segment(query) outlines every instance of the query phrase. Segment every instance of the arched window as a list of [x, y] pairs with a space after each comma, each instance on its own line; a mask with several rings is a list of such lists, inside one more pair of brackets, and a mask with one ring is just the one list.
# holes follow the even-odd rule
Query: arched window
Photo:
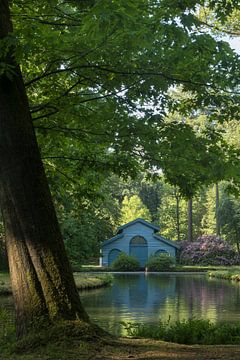
[[111, 265], [113, 261], [117, 259], [117, 258], [121, 253], [122, 252], [118, 249], [113, 249], [109, 252], [108, 257], [108, 265]]
[[155, 254], [155, 255], [166, 254], [170, 254], [164, 249], [160, 249], [156, 251]]
[[134, 246], [135, 245], [142, 245], [146, 246], [147, 244], [147, 242], [145, 238], [141, 236], [136, 236], [132, 238], [130, 242], [130, 244]]

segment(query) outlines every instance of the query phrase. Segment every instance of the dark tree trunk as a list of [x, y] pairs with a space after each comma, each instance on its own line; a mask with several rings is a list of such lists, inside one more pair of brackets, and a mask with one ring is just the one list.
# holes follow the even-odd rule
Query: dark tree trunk
[[175, 191], [176, 207], [176, 226], [177, 236], [177, 240], [180, 241], [180, 196], [176, 188]]
[[[34, 323], [43, 319], [51, 322], [57, 319], [81, 319], [87, 321], [88, 317], [81, 304], [67, 257], [43, 167], [33, 127], [26, 94], [20, 70], [13, 60], [10, 50], [8, 55], [4, 58], [0, 55], [0, 62], [4, 62], [12, 66], [14, 73], [11, 78], [5, 73], [0, 76], [0, 201], [6, 233], [6, 242], [12, 286], [16, 310], [17, 328], [17, 333], [19, 337], [25, 334]], [[0, 0], [0, 40], [5, 38], [12, 30], [9, 11], [8, 0]]]
[[188, 241], [192, 242], [193, 240], [193, 230], [192, 213], [192, 198], [188, 200]]
[[238, 255], [240, 255], [240, 246], [238, 238], [236, 242], [236, 243]]
[[216, 226], [216, 235], [219, 236], [220, 236], [220, 231], [219, 214], [219, 187], [217, 182], [216, 185], [216, 193], [215, 210]]

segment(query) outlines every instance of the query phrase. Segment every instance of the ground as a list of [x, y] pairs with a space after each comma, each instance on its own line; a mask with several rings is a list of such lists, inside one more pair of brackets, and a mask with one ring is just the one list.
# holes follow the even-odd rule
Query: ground
[[240, 360], [240, 346], [188, 346], [143, 339], [127, 339], [92, 341], [87, 342], [76, 339], [69, 342], [51, 344], [36, 349], [30, 353], [3, 355], [0, 359], [5, 360], [35, 360], [39, 359], [44, 360], [123, 360], [127, 359], [146, 360], [167, 360], [171, 359], [192, 360]]

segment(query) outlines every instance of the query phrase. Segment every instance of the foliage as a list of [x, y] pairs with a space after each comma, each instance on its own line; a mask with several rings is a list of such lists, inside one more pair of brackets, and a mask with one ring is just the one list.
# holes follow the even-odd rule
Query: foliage
[[240, 344], [240, 323], [232, 324], [226, 323], [212, 324], [209, 320], [197, 319], [190, 319], [182, 322], [178, 321], [174, 323], [160, 321], [158, 325], [151, 324], [151, 325], [126, 323], [125, 326], [129, 336], [149, 338], [184, 344], [203, 344], [207, 345], [214, 344]]
[[206, 200], [205, 202], [206, 210], [203, 216], [202, 221], [202, 225], [204, 234], [214, 234], [216, 231], [216, 211], [215, 196], [216, 198], [215, 191], [215, 186], [210, 186], [206, 191]]
[[213, 235], [206, 235], [198, 238], [197, 241], [190, 243], [185, 241], [181, 243], [181, 248], [180, 261], [182, 264], [186, 264], [190, 265], [194, 264], [209, 265], [233, 265], [239, 263], [239, 259], [235, 252], [230, 244], [218, 237]]
[[175, 267], [175, 259], [168, 254], [162, 253], [162, 254], [150, 256], [146, 265], [146, 266], [148, 269], [148, 271], [162, 271], [169, 270]]
[[96, 197], [94, 203], [82, 198], [78, 193], [76, 189], [71, 191], [65, 186], [65, 190], [60, 187], [56, 189], [55, 198], [55, 204], [65, 244], [73, 270], [79, 271], [81, 266], [85, 263], [95, 263], [99, 261], [99, 251], [101, 242], [112, 236], [117, 224], [117, 220], [119, 216], [119, 207], [115, 200], [110, 197], [112, 196], [102, 189], [102, 197]]
[[174, 239], [182, 240], [186, 238], [187, 234], [187, 204], [186, 200], [181, 197], [178, 189], [171, 186], [163, 182], [162, 186], [161, 201], [158, 211], [159, 215], [161, 234], [167, 238]]
[[163, 190], [163, 183], [160, 179], [157, 181], [153, 181], [145, 179], [143, 179], [143, 180], [139, 182], [139, 196], [141, 199], [143, 203], [148, 209], [153, 223], [157, 225], [159, 224], [159, 216], [158, 212], [161, 200], [161, 198]]
[[221, 228], [222, 233], [226, 240], [236, 246], [239, 256], [240, 254], [240, 210], [239, 201], [231, 196], [226, 194], [223, 194], [220, 204], [218, 215], [219, 215], [219, 221]]
[[127, 254], [122, 252], [112, 264], [111, 267], [113, 270], [120, 271], [135, 271], [140, 270], [140, 264], [138, 260], [135, 257], [127, 255]]
[[125, 196], [122, 202], [120, 225], [122, 225], [136, 219], [137, 218], [142, 218], [147, 221], [151, 221], [151, 217], [150, 213], [148, 209], [142, 202], [139, 196], [135, 195], [134, 195], [129, 198]]
[[[101, 0], [81, 3], [75, 1], [59, 2], [55, 0], [47, 2], [26, 1], [26, 7], [21, 0], [12, 3], [14, 32], [8, 40], [6, 46], [15, 46], [15, 57], [21, 65], [31, 111], [43, 160], [57, 208], [65, 242], [73, 267], [78, 270], [81, 263], [91, 260], [89, 254], [96, 257], [101, 241], [111, 236], [120, 221], [116, 211], [121, 204], [124, 194], [108, 208], [110, 201], [102, 186], [112, 172], [123, 177], [135, 176], [140, 169], [152, 172], [160, 168], [164, 171], [167, 180], [180, 188], [185, 195], [193, 192], [204, 184], [226, 175], [225, 168], [231, 168], [234, 152], [225, 145], [219, 132], [212, 128], [206, 128], [197, 134], [190, 124], [195, 122], [200, 108], [215, 120], [237, 116], [235, 87], [240, 61], [225, 41], [219, 41], [208, 33], [196, 32], [200, 25], [197, 2], [181, 4], [174, 2], [172, 7], [165, 1], [155, 7], [155, 1], [126, 2], [122, 1], [106, 2]], [[151, 213], [139, 215], [158, 223], [157, 207], [161, 204], [157, 186], [142, 183], [137, 194], [134, 190], [127, 196], [138, 195]], [[186, 231], [186, 216], [182, 215], [182, 240]], [[169, 114], [178, 112], [180, 120], [168, 121]], [[210, 7], [217, 17], [220, 12], [218, 2]], [[174, 235], [174, 229], [169, 229], [172, 221], [170, 216], [166, 232]], [[177, 89], [181, 97], [172, 96], [172, 88]], [[233, 6], [226, 14], [226, 19], [235, 11]], [[105, 203], [101, 208], [100, 199]], [[189, 117], [189, 122], [181, 121]], [[89, 203], [93, 204], [89, 210]]]
[[[181, 4], [175, 0], [170, 7], [167, 1], [160, 2], [157, 7], [154, 1], [92, 1], [81, 5], [75, 1], [59, 2], [55, 0], [48, 2], [27, 1], [27, 6], [18, 0], [13, 2], [12, 11], [14, 26], [13, 38], [17, 43], [17, 59], [21, 64], [31, 110], [43, 158], [52, 186], [57, 181], [64, 183], [69, 180], [82, 196], [87, 197], [97, 193], [103, 180], [113, 172], [119, 175], [135, 175], [141, 162], [142, 168], [152, 170], [161, 167], [170, 183], [178, 186], [185, 195], [196, 191], [203, 182], [211, 182], [213, 178], [227, 176], [225, 171], [218, 173], [222, 163], [227, 166], [231, 157], [226, 156], [229, 152], [214, 129], [208, 129], [197, 136], [189, 124], [183, 122], [167, 123], [165, 116], [177, 111], [183, 116], [196, 115], [200, 108], [208, 112], [210, 119], [228, 119], [237, 113], [237, 95], [233, 89], [238, 85], [236, 75], [239, 70], [239, 58], [225, 41], [221, 41], [202, 29], [196, 8], [209, 3], [195, 1]], [[221, 22], [234, 12], [234, 6], [220, 6], [218, 2], [210, 7], [217, 17], [221, 14]], [[186, 96], [181, 99], [173, 97], [170, 92], [171, 88], [180, 89]], [[221, 13], [222, 8], [228, 11]]]
[[7, 345], [6, 343], [12, 341], [10, 340], [15, 339], [15, 328], [14, 317], [13, 312], [1, 307], [0, 308], [0, 341], [1, 349], [2, 349]]
[[62, 221], [61, 219], [61, 225], [65, 244], [69, 257], [71, 263], [74, 271], [79, 271], [82, 264], [98, 260], [100, 248], [100, 242], [111, 236], [112, 234], [110, 227], [106, 220], [102, 217], [98, 216], [91, 212], [86, 210], [79, 218], [71, 214], [65, 213]]

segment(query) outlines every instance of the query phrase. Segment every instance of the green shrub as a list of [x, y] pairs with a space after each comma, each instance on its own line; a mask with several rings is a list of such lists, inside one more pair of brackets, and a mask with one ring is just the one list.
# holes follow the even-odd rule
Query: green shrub
[[175, 259], [171, 256], [167, 254], [163, 253], [162, 254], [149, 256], [150, 257], [146, 265], [149, 271], [162, 271], [169, 270], [175, 267]]
[[82, 269], [82, 264], [80, 263], [81, 262], [76, 260], [70, 259], [70, 264], [73, 272], [80, 272]]
[[4, 346], [5, 347], [8, 347], [8, 342], [11, 342], [11, 340], [15, 339], [15, 318], [14, 313], [5, 309], [1, 307], [0, 308], [0, 345], [2, 350]]
[[113, 270], [122, 271], [135, 271], [140, 269], [140, 265], [139, 261], [135, 257], [127, 255], [127, 254], [122, 252], [117, 258], [118, 259], [114, 260], [111, 266], [111, 267]]
[[152, 325], [142, 324], [122, 323], [127, 331], [128, 335], [134, 337], [149, 338], [184, 344], [201, 344], [205, 345], [224, 344], [240, 344], [240, 323], [233, 324], [227, 323], [212, 324], [209, 320], [197, 319], [192, 319], [184, 321], [178, 321], [174, 323], [160, 321], [158, 325], [150, 324]]

